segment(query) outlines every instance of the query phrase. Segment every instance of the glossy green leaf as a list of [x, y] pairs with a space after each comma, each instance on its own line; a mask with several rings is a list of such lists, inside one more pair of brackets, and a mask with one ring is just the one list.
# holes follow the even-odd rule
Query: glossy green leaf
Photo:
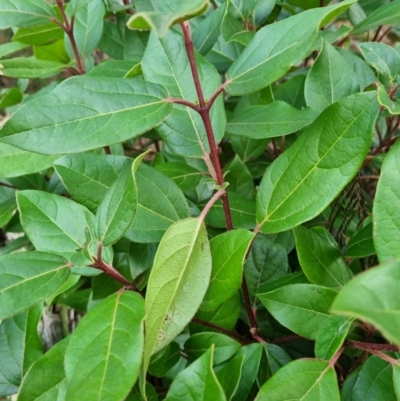
[[263, 350], [263, 345], [259, 343], [252, 343], [254, 344], [247, 345], [240, 348], [234, 357], [239, 357], [244, 355], [244, 358], [242, 368], [242, 374], [240, 378], [238, 386], [232, 399], [234, 401], [241, 401], [246, 399], [254, 382], [256, 379], [260, 364], [262, 354]]
[[[146, 81], [153, 82], [164, 86], [173, 98], [185, 99], [193, 102], [197, 100], [197, 96], [186, 52], [181, 51], [184, 47], [184, 40], [182, 35], [170, 31], [165, 38], [161, 39], [152, 33], [142, 60], [143, 75]], [[207, 138], [203, 122], [199, 114], [186, 106], [175, 104], [171, 113], [157, 129], [171, 150], [177, 154], [193, 157], [202, 157], [209, 149]], [[205, 99], [210, 98], [221, 82], [220, 76], [212, 65], [197, 53], [196, 60]], [[216, 142], [220, 141], [224, 134], [226, 120], [222, 97], [219, 97], [214, 104], [210, 114]]]
[[56, 16], [50, 4], [41, 0], [2, 0], [0, 7], [0, 29], [5, 29], [13, 27], [28, 26], [33, 26], [38, 25], [49, 20]]
[[376, 194], [373, 210], [373, 237], [379, 261], [382, 262], [394, 259], [400, 257], [400, 249], [398, 245], [400, 240], [400, 212], [399, 208], [400, 204], [400, 142], [397, 142], [390, 150], [385, 158], [382, 166], [381, 175], [377, 185]]
[[213, 364], [217, 365], [226, 361], [232, 357], [240, 348], [240, 343], [225, 335], [220, 333], [214, 333], [206, 332], [204, 333], [198, 333], [191, 336], [184, 344], [184, 350], [192, 360], [199, 358], [202, 355], [214, 344], [215, 347]]
[[390, 46], [383, 43], [367, 42], [359, 44], [359, 47], [366, 62], [377, 71], [378, 75], [380, 76], [384, 83], [389, 84], [395, 83], [400, 74], [400, 54]]
[[333, 316], [325, 321], [317, 334], [315, 346], [315, 356], [320, 359], [329, 360], [337, 353], [344, 342], [348, 333], [349, 333], [352, 323], [352, 319], [342, 317], [338, 316]]
[[250, 172], [247, 168], [243, 161], [236, 155], [233, 160], [224, 167], [225, 177], [225, 182], [229, 182], [229, 186], [227, 187], [227, 191], [234, 192], [239, 195], [243, 197], [251, 200], [255, 198], [255, 188], [252, 176]]
[[223, 390], [212, 368], [213, 362], [214, 346], [211, 346], [207, 352], [179, 374], [172, 383], [167, 394], [165, 401], [205, 401], [209, 400], [220, 401], [227, 401]]
[[294, 284], [285, 286], [271, 292], [257, 295], [257, 296], [275, 319], [284, 326], [296, 333], [304, 337], [311, 339], [315, 339], [322, 324], [330, 318], [329, 311], [330, 307], [337, 293], [337, 292], [331, 289], [319, 286], [308, 284]]
[[85, 229], [93, 227], [93, 217], [89, 211], [84, 207], [67, 198], [41, 191], [30, 190], [18, 191], [17, 200], [19, 209], [21, 216], [21, 222], [27, 235], [37, 250], [62, 253], [63, 252], [72, 252], [82, 247], [86, 242]]
[[206, 56], [207, 60], [211, 62], [220, 73], [225, 73], [242, 52], [244, 48], [240, 43], [234, 42], [226, 43], [222, 36], [220, 36], [217, 42], [214, 46], [212, 50]]
[[267, 147], [269, 140], [268, 138], [264, 139], [253, 139], [248, 137], [237, 135], [231, 135], [230, 140], [231, 144], [235, 152], [245, 163], [252, 160], [256, 159], [264, 153]]
[[[374, 92], [350, 95], [325, 109], [321, 114], [302, 134], [291, 147], [276, 159], [268, 169], [261, 182], [257, 196], [257, 219], [262, 232], [270, 233], [283, 231], [291, 228], [318, 215], [329, 205], [356, 174], [364, 160], [371, 144], [373, 127], [378, 110]], [[311, 184], [314, 189], [312, 192], [308, 191]]]
[[58, 400], [58, 396], [62, 394], [62, 389], [65, 385], [64, 358], [65, 353], [70, 337], [67, 338], [53, 346], [44, 356], [34, 363], [24, 378], [18, 395], [18, 401], [51, 401]]
[[139, 294], [127, 291], [117, 293], [107, 298], [88, 312], [71, 336], [65, 355], [66, 393], [65, 401], [75, 401], [80, 398], [89, 401], [94, 401], [106, 400], [123, 401], [128, 394], [138, 376], [142, 360], [144, 338], [143, 329], [143, 323], [145, 312], [143, 299]]
[[295, 400], [310, 401], [322, 401], [326, 400], [335, 401], [340, 401], [340, 397], [336, 374], [334, 368], [327, 362], [318, 360], [300, 359], [286, 365], [262, 386], [257, 396], [256, 401], [280, 401]]
[[173, 25], [187, 20], [203, 13], [208, 7], [208, 0], [193, 0], [190, 2], [183, 0], [173, 3], [173, 9], [171, 9], [171, 5], [167, 2], [161, 2], [157, 3], [151, 2], [150, 11], [136, 13], [131, 17], [127, 23], [127, 26], [132, 29], [146, 30], [153, 29], [158, 36], [164, 36], [168, 33], [168, 28]]
[[397, 0], [392, 2], [385, 4], [377, 8], [355, 27], [352, 32], [352, 35], [358, 35], [368, 30], [376, 28], [381, 25], [392, 25], [397, 24], [399, 19], [400, 13], [400, 2]]
[[0, 109], [6, 108], [21, 103], [23, 96], [22, 92], [17, 88], [11, 88], [4, 93], [3, 92], [0, 98]]
[[289, 269], [287, 253], [283, 246], [270, 240], [267, 236], [260, 234], [255, 237], [255, 238], [245, 264], [244, 273], [249, 293], [255, 305], [255, 295], [264, 284], [282, 277], [286, 277]]
[[354, 278], [340, 291], [333, 304], [331, 309], [332, 313], [358, 318], [368, 322], [375, 326], [386, 337], [397, 344], [400, 344], [400, 318], [397, 312], [400, 307], [400, 297], [398, 289], [398, 285], [400, 278], [400, 262], [395, 262], [383, 265], [370, 270]]
[[[138, 135], [156, 125], [168, 115], [172, 106], [166, 99], [168, 95], [165, 89], [158, 85], [135, 80], [91, 77], [82, 76], [71, 78], [61, 83], [51, 92], [28, 102], [17, 111], [4, 125], [0, 133], [0, 141], [28, 150], [46, 154], [60, 154], [80, 152], [116, 143]], [[57, 107], [57, 114], [53, 111]]]
[[[102, 0], [91, 0], [77, 10], [74, 17], [73, 31], [78, 51], [81, 57], [86, 57], [90, 55], [96, 47], [102, 35], [103, 29], [103, 20], [106, 9]], [[75, 57], [67, 34], [64, 35], [66, 45], [66, 49], [71, 59]]]
[[242, 112], [233, 116], [228, 122], [226, 129], [227, 132], [234, 135], [240, 135], [256, 139], [270, 138], [290, 134], [299, 130], [305, 126], [311, 124], [319, 114], [315, 110], [308, 108], [302, 110], [298, 110], [286, 103], [281, 101], [276, 101], [264, 106], [254, 106], [246, 109]]
[[156, 166], [155, 165], [155, 169], [161, 172], [165, 175], [172, 179], [178, 186], [182, 191], [186, 191], [195, 188], [200, 182], [204, 175], [204, 173], [189, 165], [183, 163], [175, 162], [169, 162], [167, 163], [163, 163]]
[[4, 43], [0, 45], [0, 58], [2, 58], [24, 49], [28, 47], [28, 45], [24, 43], [18, 42], [7, 42], [9, 43]]
[[219, 382], [224, 391], [227, 401], [230, 401], [235, 393], [238, 387], [240, 378], [242, 374], [242, 368], [245, 355], [241, 355], [231, 359], [220, 370], [216, 371], [216, 375]]
[[288, 354], [284, 349], [275, 344], [266, 343], [263, 343], [265, 352], [268, 362], [270, 374], [273, 375], [286, 364], [292, 361], [291, 357]]
[[2, 67], [0, 69], [2, 75], [14, 78], [38, 78], [43, 77], [49, 75], [53, 75], [61, 71], [61, 70], [69, 67], [69, 65], [57, 62], [52, 61], [40, 60], [33, 58], [22, 58], [17, 57], [12, 59], [3, 59], [1, 62]]
[[373, 225], [372, 221], [370, 221], [352, 236], [349, 241], [345, 253], [346, 257], [360, 258], [370, 256], [376, 253], [374, 244], [373, 239]]
[[387, 362], [376, 356], [370, 356], [364, 364], [357, 370], [347, 377], [342, 388], [342, 401], [353, 401], [358, 400], [371, 401], [375, 401], [378, 397], [387, 400], [397, 400], [393, 384], [392, 371], [391, 365]]
[[119, 175], [126, 166], [131, 164], [131, 159], [119, 156], [84, 153], [82, 154], [67, 155], [55, 161], [54, 166], [68, 191], [76, 201], [85, 206], [92, 211], [95, 212], [109, 189], [117, 179]]
[[269, 85], [286, 74], [290, 67], [306, 56], [310, 50], [317, 36], [319, 29], [347, 9], [355, 0], [346, 0], [339, 4], [307, 11], [267, 26], [258, 31], [256, 35], [249, 45], [230, 68], [227, 74], [227, 91], [232, 95], [240, 95], [253, 92]]
[[293, 230], [296, 240], [296, 247], [297, 253], [301, 267], [308, 280], [313, 284], [329, 287], [335, 289], [339, 289], [349, 281], [353, 275], [350, 269], [344, 260], [340, 251], [335, 241], [327, 230], [323, 228], [313, 229], [309, 229], [303, 226], [298, 226]]
[[[17, 30], [11, 40], [24, 43], [30, 45], [41, 45], [50, 43], [53, 41], [63, 39], [64, 35], [64, 32], [58, 24], [54, 22], [48, 22], [44, 24], [36, 26], [28, 27], [22, 27]], [[61, 14], [58, 18], [62, 19]]]
[[65, 283], [70, 274], [70, 268], [67, 261], [62, 257], [58, 255], [42, 252], [23, 252], [2, 256], [0, 260], [0, 320], [7, 318], [29, 308], [33, 305], [53, 294], [59, 287]]
[[177, 364], [181, 356], [180, 353], [180, 346], [175, 342], [171, 342], [168, 346], [152, 356], [148, 370], [150, 374], [157, 377], [161, 377], [165, 376], [170, 369]]
[[189, 217], [189, 209], [188, 204], [183, 194], [174, 182], [153, 168], [143, 164], [139, 166], [135, 175], [138, 194], [138, 206], [136, 215], [132, 225], [124, 235], [133, 242], [146, 243], [156, 242], [160, 241], [165, 232], [174, 222]]
[[40, 304], [28, 310], [13, 317], [3, 320], [0, 324], [0, 394], [3, 395], [13, 394], [17, 392], [23, 376], [33, 362], [41, 356], [43, 352], [43, 346], [37, 330], [42, 308]]
[[290, 285], [295, 284], [310, 284], [303, 272], [296, 272], [294, 273], [290, 273], [280, 278], [265, 283], [258, 288], [257, 294], [262, 294], [274, 291], [279, 288]]
[[38, 46], [34, 46], [34, 54], [37, 60], [42, 60], [56, 62], [67, 64], [70, 62], [70, 58], [67, 53], [65, 49], [65, 45], [63, 40], [58, 40], [49, 44]]
[[132, 166], [129, 165], [124, 168], [117, 179], [108, 191], [98, 209], [95, 221], [95, 229], [96, 235], [100, 242], [105, 246], [115, 243], [126, 231], [132, 223], [136, 214], [138, 203], [137, 187], [135, 177], [136, 170], [143, 157], [143, 156], [136, 159]]
[[124, 60], [107, 60], [94, 68], [87, 73], [86, 72], [86, 76], [94, 76], [112, 78], [124, 78], [129, 71], [132, 67], [132, 62]]
[[10, 199], [6, 201], [1, 203], [0, 204], [0, 227], [4, 226], [9, 222], [13, 215], [17, 207], [15, 199]]
[[308, 106], [321, 113], [327, 107], [345, 97], [359, 91], [359, 85], [357, 76], [351, 67], [341, 56], [332, 45], [323, 40], [323, 45], [319, 56], [310, 69], [305, 82], [305, 96]]
[[164, 347], [174, 339], [183, 329], [194, 315], [200, 305], [208, 286], [211, 273], [211, 253], [206, 231], [203, 223], [199, 219], [189, 218], [174, 223], [167, 231], [163, 237], [157, 251], [147, 288], [146, 299], [146, 338], [144, 360], [145, 368], [151, 355]]

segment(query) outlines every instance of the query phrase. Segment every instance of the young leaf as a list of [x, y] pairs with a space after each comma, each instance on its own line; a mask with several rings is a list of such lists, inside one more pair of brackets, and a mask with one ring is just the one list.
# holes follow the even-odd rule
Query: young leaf
[[[140, 134], [162, 121], [171, 110], [172, 106], [167, 100], [168, 94], [164, 88], [156, 84], [133, 80], [81, 76], [68, 79], [59, 85], [51, 92], [28, 102], [17, 111], [4, 125], [0, 133], [0, 141], [14, 145], [23, 149], [45, 154], [62, 154], [79, 152], [117, 143]], [[57, 113], [53, 112], [57, 107]]]
[[217, 365], [226, 361], [232, 357], [240, 348], [240, 344], [231, 338], [221, 333], [214, 333], [207, 332], [203, 333], [198, 333], [193, 335], [185, 342], [184, 347], [185, 351], [192, 360], [197, 359], [209, 349], [212, 344], [215, 348], [213, 365]]
[[368, 30], [376, 28], [381, 25], [393, 25], [398, 23], [400, 12], [399, 1], [394, 1], [389, 3], [382, 5], [376, 9], [355, 27], [351, 33], [353, 35], [358, 35], [367, 31]]
[[287, 364], [262, 386], [257, 396], [256, 401], [282, 401], [291, 400], [314, 401], [321, 400], [340, 401], [340, 397], [336, 374], [334, 368], [327, 362], [316, 360], [300, 359]]
[[55, 13], [50, 4], [41, 0], [2, 0], [0, 4], [0, 29], [2, 30], [13, 27], [25, 27], [39, 25], [50, 20], [51, 18], [55, 17]]
[[400, 257], [400, 249], [399, 245], [400, 237], [400, 174], [400, 141], [398, 141], [390, 150], [384, 160], [381, 171], [381, 175], [377, 185], [376, 194], [373, 210], [373, 236], [378, 258], [381, 263], [390, 260], [395, 259]]
[[400, 317], [396, 312], [400, 307], [400, 298], [398, 287], [400, 280], [400, 263], [399, 261], [377, 267], [366, 272], [352, 279], [339, 293], [332, 305], [331, 311], [336, 314], [358, 318], [368, 322], [375, 326], [385, 336], [390, 340], [400, 345]]
[[339, 4], [307, 11], [267, 26], [259, 30], [251, 42], [229, 69], [227, 75], [228, 84], [225, 89], [232, 95], [241, 95], [253, 92], [269, 85], [286, 74], [290, 67], [306, 56], [310, 50], [317, 36], [319, 29], [353, 4], [356, 0], [346, 0]]
[[137, 189], [135, 177], [136, 170], [144, 155], [136, 159], [132, 166], [128, 165], [120, 174], [118, 178], [110, 188], [99, 207], [96, 215], [95, 224], [95, 230], [98, 240], [105, 246], [113, 244], [122, 236], [132, 223], [136, 213], [138, 202]]
[[188, 204], [182, 192], [175, 183], [164, 175], [153, 168], [141, 163], [135, 174], [138, 196], [138, 206], [135, 218], [131, 226], [126, 233], [125, 236], [133, 242], [146, 243], [156, 242], [160, 241], [166, 230], [175, 222], [190, 216]]
[[320, 329], [317, 334], [315, 346], [315, 357], [322, 359], [329, 360], [337, 353], [344, 342], [346, 337], [350, 330], [352, 323], [352, 319], [342, 317], [338, 316], [332, 316], [327, 320], [323, 323]]
[[201, 310], [213, 310], [233, 296], [240, 286], [242, 281], [243, 267], [247, 251], [254, 236], [249, 230], [238, 229], [216, 236], [210, 241], [212, 261], [212, 270], [210, 283], [200, 307]]
[[[184, 42], [182, 35], [170, 31], [166, 37], [161, 39], [152, 33], [142, 60], [143, 75], [146, 81], [153, 82], [164, 86], [173, 98], [188, 99], [193, 102], [197, 99], [197, 95], [192, 76], [187, 55], [183, 52]], [[204, 152], [209, 151], [209, 147], [205, 130], [202, 120], [199, 114], [186, 106], [175, 104], [171, 113], [157, 129], [172, 151], [177, 154], [192, 157], [204, 157]], [[201, 56], [196, 54], [196, 62], [205, 98], [210, 98], [216, 89], [221, 83], [221, 79], [214, 67]], [[220, 141], [224, 134], [226, 120], [222, 97], [216, 100], [210, 113], [216, 142]]]
[[175, 223], [168, 229], [162, 239], [158, 249], [148, 283], [146, 297], [146, 337], [144, 357], [144, 366], [146, 370], [150, 356], [164, 347], [169, 343], [180, 333], [197, 311], [208, 287], [211, 273], [211, 253], [206, 231], [203, 223], [200, 219], [189, 218]]
[[41, 400], [46, 401], [57, 400], [65, 385], [64, 358], [65, 352], [70, 338], [69, 336], [55, 345], [41, 358], [34, 363], [25, 376], [22, 382], [18, 397], [18, 401], [30, 401]]
[[[52, 295], [58, 288], [66, 282], [70, 274], [70, 267], [67, 261], [61, 256], [49, 253], [41, 252], [23, 252], [2, 256], [0, 260], [0, 320], [10, 317], [29, 308], [33, 305]], [[18, 271], [18, 275], [14, 274]]]
[[143, 298], [134, 292], [127, 292], [117, 293], [107, 298], [95, 307], [85, 316], [71, 336], [65, 355], [65, 369], [67, 390], [65, 400], [72, 401], [83, 399], [89, 401], [108, 400], [112, 394], [112, 400], [121, 401], [125, 399], [136, 380], [141, 366], [144, 340], [143, 329], [143, 321], [145, 314]]
[[322, 228], [312, 230], [302, 226], [298, 226], [293, 230], [296, 240], [296, 248], [299, 261], [303, 271], [311, 283], [336, 289], [340, 288], [344, 285], [351, 279], [353, 275], [350, 269], [344, 260], [341, 253], [334, 240], [326, 229]]
[[222, 388], [218, 381], [212, 368], [213, 360], [214, 347], [213, 344], [207, 352], [179, 374], [172, 383], [166, 397], [165, 401], [180, 401], [184, 400], [191, 401], [206, 401], [210, 400], [219, 401], [226, 401], [226, 397]]
[[53, 61], [40, 60], [33, 58], [22, 58], [17, 57], [12, 59], [6, 60], [2, 60], [1, 63], [2, 66], [0, 70], [2, 73], [2, 75], [14, 78], [38, 78], [43, 77], [49, 75], [53, 75], [57, 73], [63, 69], [68, 68], [71, 64], [65, 64]]
[[330, 318], [329, 310], [337, 292], [324, 287], [307, 284], [294, 284], [279, 288], [271, 292], [257, 295], [266, 308], [279, 323], [296, 333], [304, 337], [311, 339], [315, 339], [319, 329], [324, 322]]
[[153, 29], [158, 36], [164, 36], [168, 33], [168, 28], [173, 25], [192, 18], [205, 12], [208, 7], [208, 0], [193, 0], [189, 2], [181, 0], [174, 3], [173, 7], [167, 2], [151, 2], [150, 10], [148, 7], [145, 12], [139, 12], [134, 14], [127, 23], [127, 26], [132, 29], [146, 30]]
[[[257, 195], [257, 219], [262, 232], [271, 233], [287, 230], [315, 217], [330, 204], [357, 173], [370, 147], [372, 136], [372, 130], [378, 110], [374, 92], [350, 95], [325, 109], [321, 114], [302, 134], [290, 148], [274, 161], [264, 176]], [[312, 192], [308, 191], [311, 184], [314, 189]]]
[[18, 192], [17, 199], [19, 209], [21, 216], [21, 222], [27, 235], [37, 250], [61, 253], [72, 252], [80, 248], [86, 243], [85, 228], [92, 228], [94, 219], [90, 212], [84, 207], [67, 198], [41, 191], [27, 190]]
[[240, 113], [234, 115], [228, 122], [226, 129], [227, 132], [234, 135], [240, 135], [256, 139], [270, 138], [290, 134], [299, 130], [305, 126], [311, 124], [319, 114], [311, 108], [307, 108], [302, 110], [298, 110], [286, 103], [281, 101], [276, 101], [264, 106], [254, 106], [246, 109]]
[[305, 96], [307, 105], [320, 112], [330, 105], [343, 98], [359, 91], [359, 85], [357, 76], [351, 67], [341, 56], [332, 45], [323, 40], [323, 47], [317, 59], [309, 70], [305, 83]]

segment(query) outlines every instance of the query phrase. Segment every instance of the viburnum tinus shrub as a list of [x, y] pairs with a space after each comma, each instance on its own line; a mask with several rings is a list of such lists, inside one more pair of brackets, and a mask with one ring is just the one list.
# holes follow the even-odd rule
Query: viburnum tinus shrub
[[400, 399], [400, 143], [396, 142], [400, 121], [399, 76], [400, 1], [370, 0], [323, 1], [311, 0], [214, 0], [171, 1], [165, 0], [56, 0], [0, 0], [1, 57], [0, 204], [0, 396], [25, 401], [121, 401], [125, 400], [260, 401], [388, 401]]

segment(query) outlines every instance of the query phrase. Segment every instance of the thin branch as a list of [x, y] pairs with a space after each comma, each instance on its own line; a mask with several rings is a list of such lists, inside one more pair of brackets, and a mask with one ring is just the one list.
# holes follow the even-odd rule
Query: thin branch
[[378, 41], [377, 40], [377, 39], [381, 31], [383, 26], [381, 26], [383, 25], [379, 26], [372, 40], [372, 42]]
[[251, 343], [252, 342], [233, 331], [224, 328], [220, 326], [214, 324], [197, 318], [192, 318], [192, 322], [200, 324], [204, 326], [209, 327], [218, 331], [228, 336], [237, 340], [243, 345], [247, 345]]
[[396, 359], [393, 358], [379, 351], [369, 350], [368, 351], [368, 352], [375, 355], [384, 360], [392, 365], [400, 365], [400, 360]]
[[384, 351], [395, 352], [400, 351], [399, 347], [395, 345], [391, 344], [386, 344], [368, 343], [351, 340], [347, 340], [344, 345], [350, 348], [363, 350], [368, 351]]
[[329, 365], [332, 367], [334, 367], [338, 360], [345, 348], [343, 345], [335, 354], [331, 359], [330, 358]]
[[12, 185], [6, 183], [0, 182], [0, 186], [1, 186], [13, 189], [18, 189], [18, 188]]
[[385, 30], [379, 39], [377, 39], [377, 42], [381, 42], [383, 39], [387, 34], [388, 33], [389, 33], [392, 28], [391, 26]]
[[199, 107], [196, 104], [189, 101], [183, 99], [173, 98], [169, 97], [171, 98], [167, 99], [173, 103], [177, 104], [181, 104], [191, 108], [197, 112], [201, 112], [199, 111]]
[[226, 86], [229, 82], [228, 81], [224, 83], [218, 88], [217, 89], [211, 97], [207, 103], [207, 107], [211, 110], [213, 104], [217, 98], [224, 90]]
[[216, 192], [207, 203], [203, 209], [199, 217], [200, 221], [204, 221], [206, 216], [216, 201], [224, 194], [225, 194], [225, 190], [223, 189], [221, 189]]

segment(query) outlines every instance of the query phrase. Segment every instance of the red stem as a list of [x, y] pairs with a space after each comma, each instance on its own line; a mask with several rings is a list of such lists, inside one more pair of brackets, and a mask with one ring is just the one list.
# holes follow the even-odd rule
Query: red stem
[[181, 104], [191, 108], [197, 112], [199, 113], [199, 107], [195, 104], [191, 102], [184, 99], [174, 98], [169, 98], [169, 100], [173, 103], [177, 104]]

